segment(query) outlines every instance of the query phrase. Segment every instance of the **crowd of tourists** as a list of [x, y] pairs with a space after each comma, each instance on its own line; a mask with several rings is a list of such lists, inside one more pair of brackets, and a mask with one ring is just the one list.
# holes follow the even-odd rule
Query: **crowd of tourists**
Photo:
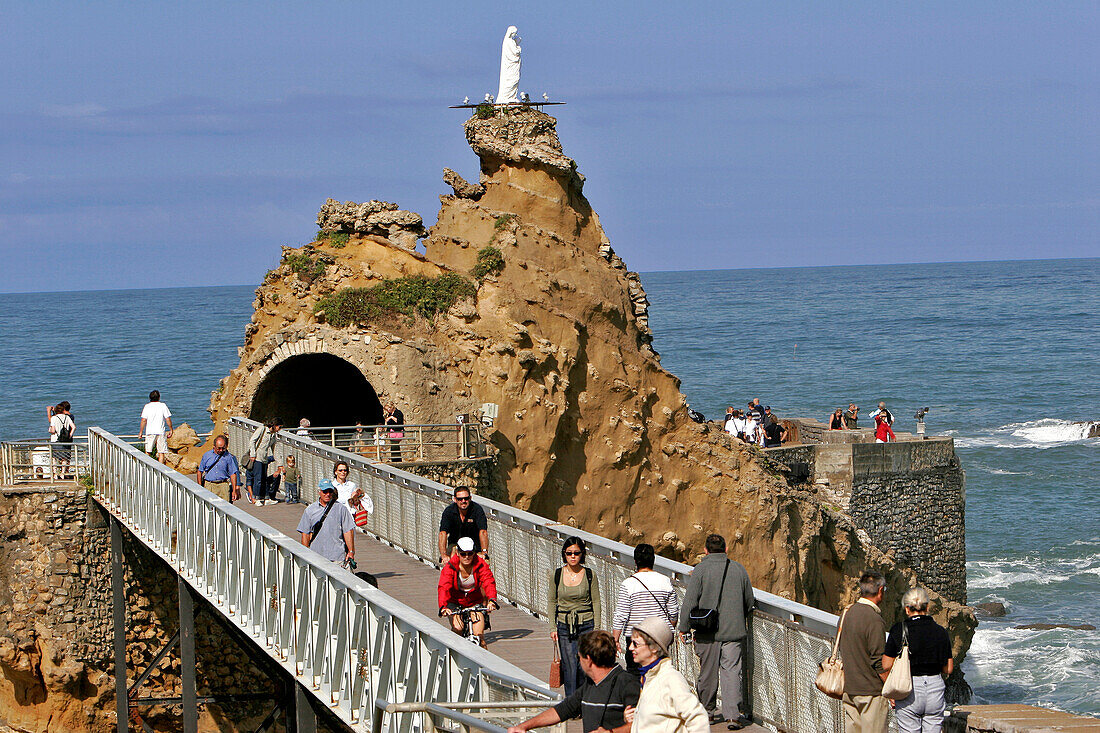
[[[743, 697], [743, 666], [755, 594], [745, 567], [728, 555], [725, 537], [713, 533], [705, 539], [705, 555], [690, 573], [682, 605], [668, 575], [654, 571], [656, 555], [653, 545], [641, 543], [634, 550], [634, 571], [615, 589], [611, 630], [599, 629], [605, 600], [598, 575], [587, 564], [587, 544], [578, 536], [567, 537], [560, 548], [561, 563], [546, 577], [547, 603], [566, 698], [508, 731], [518, 733], [579, 717], [584, 732], [673, 731], [700, 733], [719, 723], [734, 731], [753, 722]], [[928, 592], [919, 587], [908, 590], [900, 600], [906, 617], [887, 632], [881, 615], [887, 587], [882, 573], [867, 569], [859, 580], [859, 599], [841, 615], [833, 656], [842, 664], [841, 679], [824, 691], [842, 700], [847, 733], [886, 733], [889, 707], [893, 705], [900, 733], [936, 733], [941, 730], [945, 706], [944, 676], [954, 671], [948, 632], [930, 617]], [[438, 536], [438, 611], [453, 632], [487, 648], [491, 613], [499, 608], [496, 582], [490, 563], [487, 515], [466, 487], [458, 487], [440, 517]], [[200, 461], [196, 475], [198, 483], [226, 501], [239, 501], [242, 487], [249, 501], [260, 507], [275, 503], [281, 481], [285, 503], [298, 503], [302, 476], [293, 453], [276, 466], [275, 448], [283, 421], [272, 417], [252, 433], [239, 461], [228, 449], [228, 436], [218, 435]], [[332, 466], [332, 475], [319, 481], [316, 501], [305, 506], [297, 527], [302, 544], [355, 572], [355, 535], [365, 531], [374, 508], [371, 498], [350, 479], [350, 465], [339, 459]], [[758, 445], [779, 444], [783, 433], [770, 409], [755, 399], [744, 410], [728, 409], [725, 428], [739, 439]], [[172, 430], [171, 413], [154, 390], [142, 411], [139, 434], [148, 452], [164, 460]], [[70, 443], [75, 426], [67, 401], [48, 408], [51, 441]], [[695, 690], [670, 660], [677, 635], [699, 660]], [[830, 430], [857, 427], [859, 407], [851, 403], [847, 412], [839, 409], [830, 417]], [[881, 402], [872, 417], [890, 438], [893, 416]], [[309, 421], [301, 422], [298, 433], [308, 435]]]
[[748, 402], [744, 410], [731, 406], [727, 407], [723, 425], [726, 432], [745, 443], [762, 447], [775, 447], [781, 445], [785, 439], [787, 432], [769, 406], [762, 406], [758, 397]]
[[[882, 443], [897, 441], [891, 426], [894, 422], [894, 416], [887, 408], [884, 401], [880, 401], [876, 410], [869, 415], [874, 424], [876, 442]], [[829, 430], [859, 429], [859, 406], [854, 403], [849, 403], [847, 411], [839, 406], [826, 420]]]

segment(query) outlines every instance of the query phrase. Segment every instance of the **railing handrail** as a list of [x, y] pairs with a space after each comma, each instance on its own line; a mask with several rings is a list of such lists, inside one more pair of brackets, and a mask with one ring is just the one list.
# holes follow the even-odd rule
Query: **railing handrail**
[[[342, 588], [375, 610], [400, 620], [434, 645], [447, 649], [452, 658], [468, 660], [486, 678], [517, 689], [536, 698], [551, 700], [557, 696], [541, 681], [507, 661], [458, 637], [435, 620], [391, 597], [305, 546], [162, 464], [102, 429], [93, 427], [89, 431], [97, 500], [131, 529], [142, 542], [165, 560], [200, 593], [205, 593], [194, 569], [184, 565], [193, 559], [183, 541], [166, 543], [161, 535], [172, 532], [168, 522], [181, 523], [185, 519], [170, 516], [171, 509], [186, 514], [183, 500], [172, 501], [164, 491], [163, 505], [152, 506], [157, 497], [144, 496], [161, 492], [142, 492], [141, 499], [123, 498], [122, 492], [133, 491], [133, 486], [115, 486], [123, 481], [110, 471], [108, 451], [121, 452], [129, 469], [125, 479], [132, 484], [140, 482], [139, 472], [190, 497], [238, 526], [246, 536], [255, 536], [288, 556], [291, 561], [314, 577], [327, 579], [338, 592]], [[277, 650], [278, 643], [262, 636], [255, 641], [262, 649], [278, 661], [283, 661]], [[295, 637], [309, 621], [304, 614], [295, 612], [291, 636]], [[153, 520], [151, 528], [124, 512], [127, 506]], [[210, 601], [229, 617], [233, 618], [217, 601]], [[193, 510], [188, 516], [197, 520], [202, 515]], [[241, 623], [242, 614], [239, 608], [234, 622]], [[320, 695], [309, 682], [303, 682], [304, 686]], [[162, 513], [166, 529], [158, 527]], [[149, 506], [137, 506], [134, 501], [145, 501]]]
[[[51, 443], [58, 443], [61, 441], [54, 441], [48, 438], [32, 438], [10, 439], [0, 440], [0, 444], [8, 444], [18, 446], [34, 446], [39, 445], [44, 446]], [[87, 444], [88, 440], [88, 434], [74, 434], [72, 440], [62, 443], [62, 445], [68, 445], [73, 444], [80, 445]], [[145, 438], [136, 434], [128, 435], [123, 435], [111, 434], [115, 437], [127, 441], [134, 441]], [[196, 433], [197, 437], [201, 439], [210, 437], [214, 433], [212, 432]]]
[[[479, 495], [477, 501], [487, 513], [503, 518], [513, 525], [537, 531], [546, 531], [558, 534], [563, 542], [567, 536], [578, 536], [585, 540], [588, 553], [611, 557], [626, 565], [633, 565], [633, 547], [511, 506]], [[369, 463], [356, 454], [303, 440], [281, 430], [278, 437], [299, 450], [307, 450], [319, 454], [330, 452], [340, 459], [356, 464], [359, 469], [380, 477], [391, 476], [401, 481], [407, 488], [449, 498], [454, 489], [395, 467]], [[818, 634], [835, 635], [839, 619], [837, 615], [754, 588], [754, 596], [759, 609], [773, 615], [802, 624]], [[684, 586], [693, 566], [658, 556], [655, 560], [654, 570], [664, 573], [677, 585]], [[246, 418], [232, 417], [229, 422], [237, 422], [252, 431], [260, 424]]]

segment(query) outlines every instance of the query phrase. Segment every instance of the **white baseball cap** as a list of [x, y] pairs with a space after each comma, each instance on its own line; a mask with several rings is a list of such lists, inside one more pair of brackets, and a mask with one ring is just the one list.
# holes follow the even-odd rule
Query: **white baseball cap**
[[473, 539], [469, 537], [461, 537], [457, 543], [457, 549], [462, 552], [472, 552], [475, 548]]

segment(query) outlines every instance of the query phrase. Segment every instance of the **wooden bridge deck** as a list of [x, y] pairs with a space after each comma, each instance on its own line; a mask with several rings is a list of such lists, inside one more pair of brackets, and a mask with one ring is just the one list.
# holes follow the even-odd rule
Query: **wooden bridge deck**
[[[438, 570], [368, 535], [357, 533], [355, 546], [358, 569], [374, 575], [381, 591], [431, 618], [438, 618], [437, 593]], [[507, 660], [540, 680], [546, 681], [553, 652], [549, 623], [515, 607], [505, 604], [491, 616], [492, 630], [485, 635], [489, 651]], [[272, 527], [295, 539], [300, 537], [296, 529], [305, 505], [282, 503], [260, 507], [241, 499], [235, 505]], [[579, 721], [569, 721], [569, 733], [580, 733]], [[742, 730], [763, 733], [766, 729], [753, 725]], [[726, 731], [726, 724], [712, 726], [713, 731]], [[446, 627], [445, 619], [437, 619], [440, 625]]]

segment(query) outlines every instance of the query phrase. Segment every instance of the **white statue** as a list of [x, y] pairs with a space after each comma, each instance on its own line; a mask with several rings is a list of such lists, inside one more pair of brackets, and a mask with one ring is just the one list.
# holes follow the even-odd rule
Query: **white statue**
[[509, 26], [502, 44], [499, 90], [496, 99], [496, 104], [519, 103], [518, 90], [520, 77], [521, 53], [520, 39], [516, 26]]

